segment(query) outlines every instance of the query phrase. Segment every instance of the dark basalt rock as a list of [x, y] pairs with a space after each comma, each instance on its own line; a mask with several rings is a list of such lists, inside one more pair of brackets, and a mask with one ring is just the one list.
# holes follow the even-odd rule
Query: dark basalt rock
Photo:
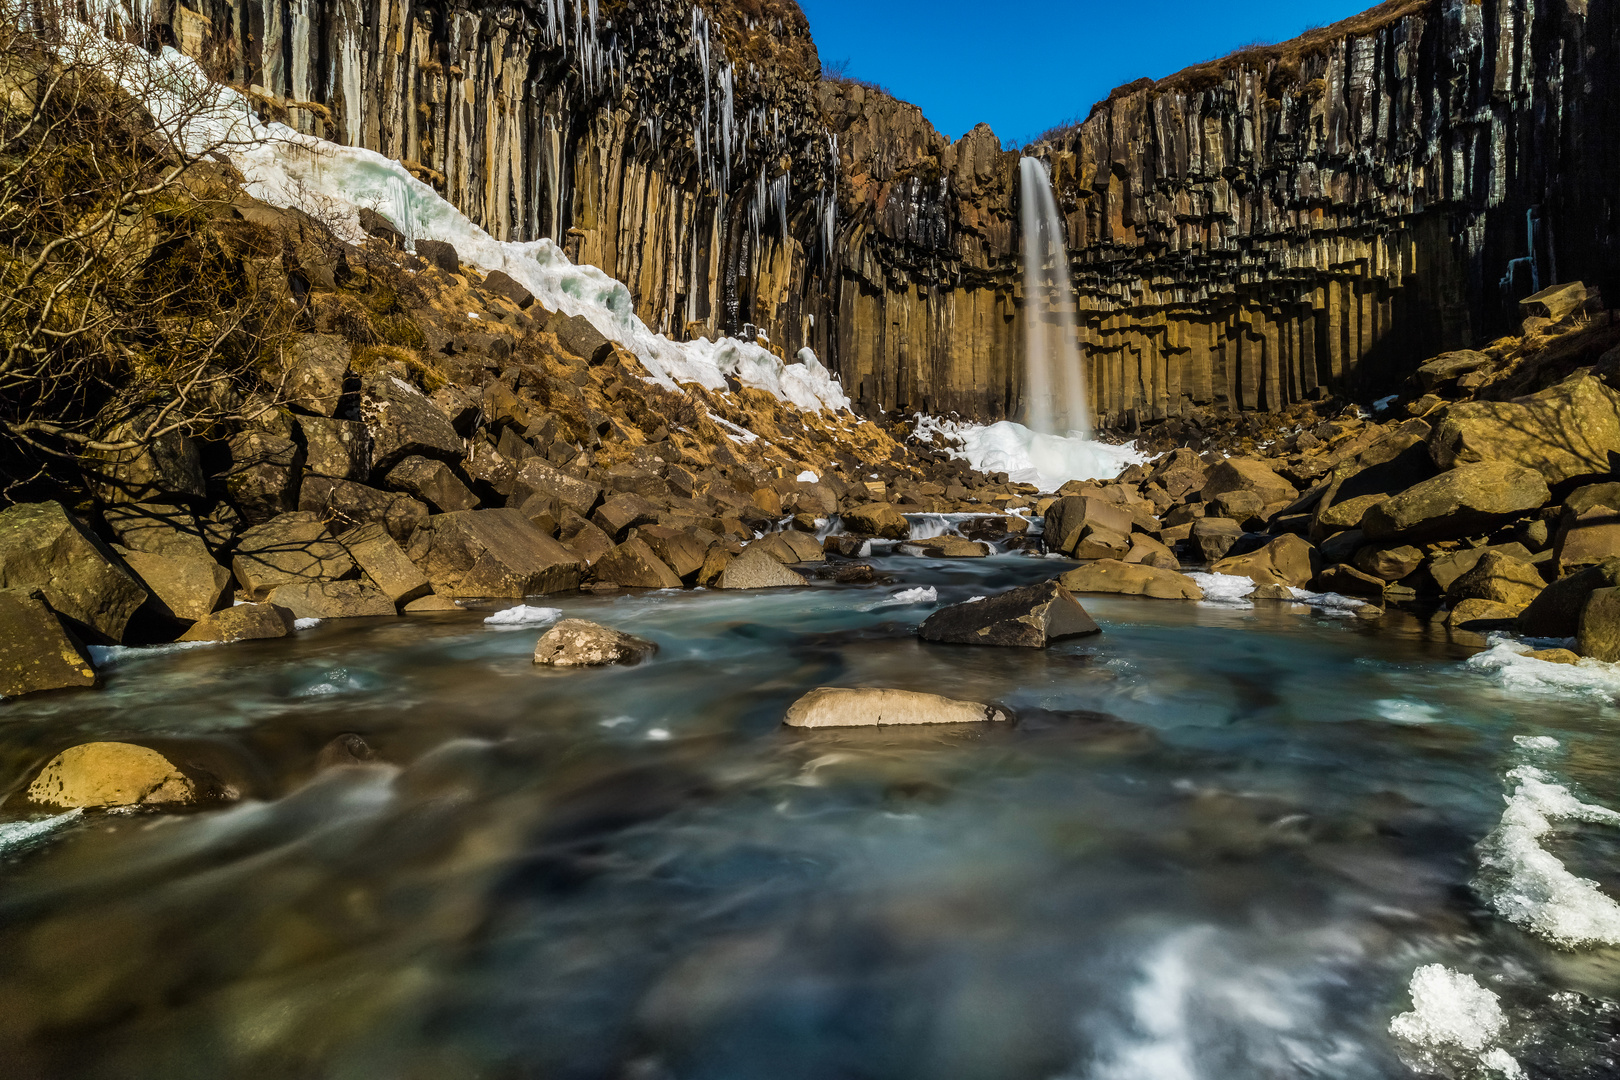
[[1053, 581], [1015, 589], [991, 598], [951, 606], [937, 611], [923, 623], [918, 635], [924, 640], [943, 643], [1042, 648], [1057, 640], [1101, 632], [1099, 628], [1072, 594]]

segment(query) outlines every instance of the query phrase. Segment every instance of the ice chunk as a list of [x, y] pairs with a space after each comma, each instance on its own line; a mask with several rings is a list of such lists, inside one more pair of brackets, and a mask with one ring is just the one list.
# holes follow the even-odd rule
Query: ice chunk
[[819, 475], [811, 470], [805, 470], [796, 476], [796, 482], [807, 483], [815, 483], [819, 482]]
[[1255, 590], [1255, 583], [1248, 577], [1205, 572], [1188, 572], [1187, 576], [1193, 579], [1204, 593], [1204, 604], [1244, 608], [1253, 607], [1247, 596]]
[[554, 622], [561, 618], [563, 613], [559, 608], [538, 606], [519, 605], [497, 612], [485, 619], [484, 623], [497, 629], [512, 629]]
[[1409, 983], [1414, 1010], [1394, 1017], [1389, 1024], [1390, 1033], [1421, 1048], [1456, 1047], [1478, 1053], [1494, 1043], [1507, 1023], [1497, 995], [1480, 985], [1472, 976], [1451, 970], [1437, 963], [1418, 967]]
[[1494, 634], [1488, 639], [1491, 647], [1467, 659], [1469, 668], [1493, 674], [1505, 689], [1519, 693], [1533, 693], [1582, 698], [1592, 697], [1610, 700], [1620, 693], [1620, 666], [1585, 658], [1574, 664], [1557, 664], [1523, 655], [1534, 648], [1531, 644], [1500, 634]]
[[1517, 783], [1497, 828], [1478, 845], [1482, 869], [1478, 885], [1493, 909], [1509, 920], [1565, 948], [1591, 944], [1620, 945], [1620, 904], [1600, 890], [1596, 883], [1575, 875], [1540, 844], [1558, 820], [1620, 825], [1620, 813], [1601, 806], [1580, 802], [1566, 787], [1552, 782], [1541, 770], [1525, 765], [1507, 773]]
[[937, 590], [934, 586], [924, 586], [901, 591], [873, 605], [874, 608], [892, 606], [903, 606], [928, 603], [936, 603], [938, 599]]
[[306, 617], [294, 619], [294, 631], [300, 631], [310, 629], [318, 625], [322, 620], [317, 617]]

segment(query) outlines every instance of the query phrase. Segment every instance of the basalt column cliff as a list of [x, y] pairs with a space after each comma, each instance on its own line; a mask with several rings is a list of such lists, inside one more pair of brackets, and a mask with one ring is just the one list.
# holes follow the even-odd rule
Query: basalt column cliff
[[[523, 5], [409, 0], [266, 0], [262, 5], [198, 0], [199, 10], [156, 4], [154, 38], [174, 41], [302, 129], [397, 157], [500, 238], [550, 238], [629, 284], [642, 319], [673, 336], [760, 329], [787, 354], [811, 345], [863, 405], [997, 418], [1019, 413], [1022, 296], [1018, 280], [1017, 158], [983, 125], [952, 145], [912, 107], [859, 84], [823, 79], [803, 15], [787, 0], [726, 0], [697, 7], [661, 0]], [[1511, 325], [1514, 302], [1544, 285], [1580, 278], [1618, 296], [1613, 245], [1620, 41], [1610, 0], [1395, 0], [1345, 23], [1117, 91], [1085, 121], [1030, 148], [1051, 162], [1080, 298], [1081, 329], [1099, 421], [1122, 427], [1208, 409], [1272, 409], [1341, 388], [1376, 391], [1438, 351], [1485, 340]]]

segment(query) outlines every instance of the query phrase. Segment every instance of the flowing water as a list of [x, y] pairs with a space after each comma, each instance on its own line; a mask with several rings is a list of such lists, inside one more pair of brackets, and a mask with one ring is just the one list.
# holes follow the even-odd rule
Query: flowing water
[[[1222, 1080], [1409, 1077], [1415, 1064], [1452, 1077], [1497, 1077], [1484, 1052], [1403, 1042], [1389, 1032], [1420, 966], [1445, 966], [1425, 987], [1471, 978], [1501, 1001], [1489, 1051], [1530, 1077], [1614, 1077], [1620, 1042], [1620, 950], [1589, 944], [1564, 949], [1505, 919], [1486, 900], [1477, 845], [1501, 825], [1512, 770], [1530, 766], [1594, 804], [1620, 806], [1614, 691], [1604, 685], [1527, 687], [1414, 619], [1376, 628], [1322, 609], [1087, 598], [1104, 634], [1031, 651], [923, 645], [912, 630], [934, 607], [1050, 576], [1067, 563], [1018, 555], [949, 562], [889, 553], [873, 559], [887, 583], [741, 594], [714, 592], [549, 597], [544, 603], [653, 638], [662, 652], [640, 668], [556, 672], [530, 662], [539, 626], [486, 625], [481, 613], [323, 624], [284, 641], [112, 655], [105, 690], [0, 705], [0, 785], [16, 785], [46, 756], [77, 740], [131, 737], [208, 754], [245, 794], [235, 807], [178, 815], [79, 813], [0, 828], [0, 1074], [8, 1077], [637, 1078]], [[996, 727], [796, 733], [778, 726], [790, 701], [818, 685], [903, 687], [1005, 704], [1019, 720]], [[1620, 896], [1620, 828], [1562, 822], [1543, 843], [1571, 871]], [[315, 771], [318, 749], [343, 732], [358, 732], [378, 754], [375, 763]]]
[[1070, 279], [1063, 218], [1059, 215], [1047, 166], [1035, 157], [1020, 158], [1020, 192], [1025, 298], [1025, 381], [1024, 394], [1027, 426], [1037, 432], [1050, 435], [1074, 434], [1089, 439], [1092, 429], [1077, 328], [1074, 292]]

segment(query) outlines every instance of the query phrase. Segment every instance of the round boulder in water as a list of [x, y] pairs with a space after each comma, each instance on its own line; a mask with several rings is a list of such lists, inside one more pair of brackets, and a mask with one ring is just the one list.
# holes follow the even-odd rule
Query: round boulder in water
[[790, 707], [784, 719], [786, 726], [805, 728], [860, 727], [997, 722], [1011, 719], [1004, 711], [985, 704], [951, 699], [932, 694], [892, 689], [871, 688], [851, 689], [822, 687], [805, 694]]
[[535, 664], [561, 667], [636, 664], [657, 652], [657, 644], [585, 620], [566, 619], [557, 623], [538, 640], [534, 656]]
[[170, 760], [150, 748], [122, 742], [95, 742], [67, 748], [47, 763], [27, 789], [27, 799], [39, 804], [69, 808], [182, 805], [195, 803], [198, 791], [190, 779]]

